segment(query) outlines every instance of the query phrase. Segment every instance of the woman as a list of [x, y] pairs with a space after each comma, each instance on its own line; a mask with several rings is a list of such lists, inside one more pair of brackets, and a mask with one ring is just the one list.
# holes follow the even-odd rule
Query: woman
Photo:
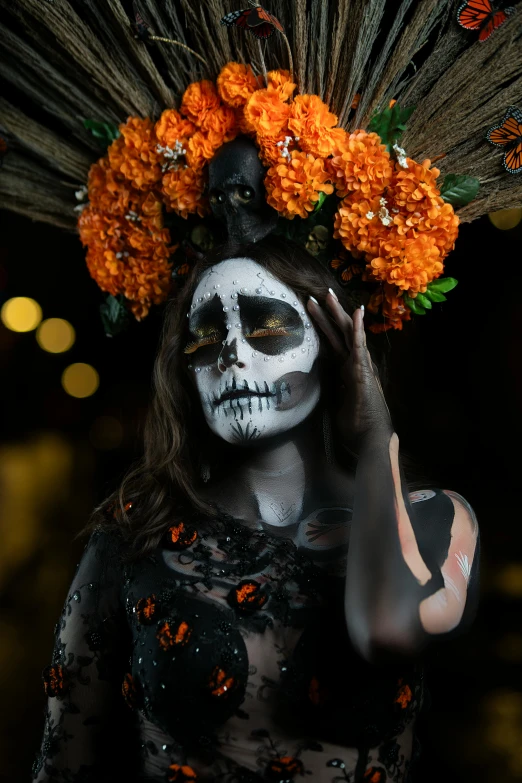
[[[461, 496], [445, 490], [408, 491], [400, 472], [397, 438], [365, 340], [363, 307], [348, 315], [327, 271], [303, 250], [273, 237], [250, 247], [213, 255], [198, 263], [179, 298], [170, 303], [154, 374], [155, 392], [146, 428], [144, 458], [126, 477], [118, 495], [98, 509], [90, 528], [92, 532], [58, 625], [53, 662], [43, 673], [48, 699], [44, 743], [33, 773], [37, 781], [144, 780], [289, 781], [308, 773], [314, 781], [406, 781], [410, 775], [414, 722], [424, 700], [420, 653], [429, 645], [461, 631], [473, 620], [477, 598], [479, 535], [473, 511]], [[352, 453], [358, 456], [356, 473], [349, 467]]]

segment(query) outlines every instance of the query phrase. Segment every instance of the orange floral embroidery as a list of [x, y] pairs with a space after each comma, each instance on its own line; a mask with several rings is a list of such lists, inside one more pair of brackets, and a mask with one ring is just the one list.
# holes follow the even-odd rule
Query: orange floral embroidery
[[172, 764], [168, 767], [167, 774], [167, 780], [171, 783], [185, 783], [188, 781], [193, 781], [197, 780], [197, 775], [193, 768], [187, 765]]
[[292, 778], [298, 775], [304, 776], [304, 766], [300, 759], [289, 756], [284, 756], [275, 759], [270, 762], [267, 769], [268, 774], [276, 776], [278, 781], [283, 776], [286, 778], [290, 777]]
[[192, 634], [192, 628], [185, 621], [177, 622], [172, 622], [164, 621], [160, 625], [156, 636], [162, 649], [167, 650], [177, 645], [183, 647], [187, 645]]
[[209, 680], [209, 685], [212, 696], [219, 697], [226, 696], [236, 684], [236, 681], [234, 677], [229, 677], [225, 671], [217, 665], [213, 670]]
[[138, 698], [138, 694], [136, 685], [135, 681], [133, 677], [130, 673], [126, 673], [122, 685], [122, 694], [125, 702], [130, 709], [134, 709], [137, 705]]
[[194, 527], [188, 526], [183, 522], [179, 522], [169, 528], [164, 539], [165, 546], [176, 551], [185, 549], [192, 545], [196, 540], [198, 536], [197, 530]]
[[364, 772], [363, 780], [367, 783], [384, 783], [387, 779], [385, 771], [381, 768], [371, 767]]
[[157, 608], [156, 596], [153, 593], [152, 595], [144, 598], [140, 598], [136, 603], [135, 610], [138, 620], [142, 624], [149, 624], [154, 621]]
[[406, 684], [402, 684], [403, 682], [402, 677], [398, 683], [400, 686], [399, 690], [395, 699], [395, 703], [399, 704], [402, 709], [406, 709], [410, 703], [412, 699], [413, 695], [410, 687]]
[[267, 593], [263, 591], [260, 584], [253, 580], [243, 580], [228, 593], [228, 601], [230, 605], [242, 612], [249, 613], [256, 611], [262, 608], [268, 599]]
[[43, 671], [42, 677], [43, 675], [44, 690], [47, 697], [54, 697], [58, 699], [62, 699], [68, 689], [69, 685], [65, 667], [59, 664], [55, 664], [46, 667]]

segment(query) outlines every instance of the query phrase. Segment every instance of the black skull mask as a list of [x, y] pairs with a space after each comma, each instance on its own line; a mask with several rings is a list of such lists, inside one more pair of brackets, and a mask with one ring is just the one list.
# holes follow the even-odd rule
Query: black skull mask
[[211, 208], [215, 217], [221, 222], [226, 224], [228, 239], [234, 242], [246, 243], [259, 241], [273, 230], [278, 218], [278, 213], [267, 204], [264, 183], [266, 172], [258, 156], [258, 151], [254, 143], [245, 137], [240, 137], [221, 146], [209, 165], [209, 191]]

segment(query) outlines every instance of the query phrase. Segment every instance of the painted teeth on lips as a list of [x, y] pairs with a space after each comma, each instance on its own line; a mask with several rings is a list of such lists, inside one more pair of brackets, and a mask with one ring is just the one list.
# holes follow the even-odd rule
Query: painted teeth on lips
[[262, 392], [255, 392], [250, 390], [240, 389], [236, 389], [236, 390], [224, 392], [221, 396], [214, 401], [214, 405], [217, 406], [228, 400], [232, 399], [232, 400], [241, 398], [243, 399], [265, 397], [275, 397], [277, 393], [268, 391]]

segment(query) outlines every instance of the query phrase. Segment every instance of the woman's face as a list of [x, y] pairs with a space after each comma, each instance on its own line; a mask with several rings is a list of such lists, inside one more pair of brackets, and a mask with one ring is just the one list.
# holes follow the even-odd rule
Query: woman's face
[[317, 363], [320, 345], [318, 335], [297, 295], [253, 260], [245, 258], [225, 260], [207, 270], [195, 290], [187, 320], [189, 332], [185, 349], [189, 370], [193, 376], [201, 401], [206, 420], [212, 431], [230, 443], [244, 443], [278, 434], [293, 428], [309, 415], [319, 401], [320, 391]]

